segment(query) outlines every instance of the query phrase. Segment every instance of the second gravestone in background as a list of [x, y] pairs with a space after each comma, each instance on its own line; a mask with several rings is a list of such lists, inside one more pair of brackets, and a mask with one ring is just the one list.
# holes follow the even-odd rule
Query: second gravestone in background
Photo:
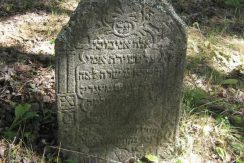
[[[140, 157], [147, 152], [165, 157], [169, 146], [173, 144], [177, 136], [177, 132], [180, 107], [181, 89], [186, 50], [186, 35], [184, 25], [165, 1], [157, 0], [82, 0], [68, 24], [61, 32], [56, 41], [56, 68], [59, 138], [63, 148], [112, 160], [122, 161], [134, 156]], [[88, 159], [98, 162], [98, 158], [83, 158], [79, 162], [89, 162]]]

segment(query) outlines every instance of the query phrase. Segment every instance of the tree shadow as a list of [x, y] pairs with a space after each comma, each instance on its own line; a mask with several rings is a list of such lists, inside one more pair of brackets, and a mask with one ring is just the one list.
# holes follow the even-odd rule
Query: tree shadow
[[[32, 120], [28, 120], [24, 123], [22, 123], [12, 130], [17, 135], [16, 143], [18, 143], [19, 139], [24, 141], [27, 148], [42, 155], [45, 146], [50, 145], [57, 145], [57, 118], [55, 101], [54, 78], [54, 73], [52, 73], [54, 66], [54, 56], [43, 54], [32, 54], [23, 52], [20, 47], [14, 46], [16, 47], [0, 47], [0, 114], [1, 123], [0, 128], [4, 129], [0, 132], [0, 136], [5, 139], [7, 135], [3, 133], [9, 130], [10, 125], [13, 123], [15, 116], [15, 107], [19, 104], [27, 103], [31, 105], [31, 111], [35, 112], [38, 116]], [[24, 136], [26, 133], [30, 133], [28, 137]]]
[[241, 5], [238, 7], [226, 6], [223, 1], [219, 2], [215, 1], [207, 2], [203, 1], [185, 2], [180, 2], [172, 0], [173, 1], [172, 3], [177, 12], [181, 17], [187, 24], [189, 26], [193, 26], [197, 25], [197, 28], [201, 27], [201, 29], [206, 35], [213, 32], [220, 35], [227, 35], [231, 36], [244, 37], [244, 21], [243, 23], [244, 15], [244, 9]]
[[208, 60], [204, 58], [193, 57], [191, 56], [187, 56], [187, 60], [186, 71], [187, 71], [192, 74], [196, 74], [197, 76], [211, 82], [208, 84], [219, 84], [228, 77], [228, 74], [226, 74], [217, 70], [211, 65], [211, 61]]
[[50, 54], [43, 54], [41, 53], [37, 54], [31, 53], [27, 53], [23, 52], [22, 47], [20, 46], [2, 47], [0, 45], [0, 54], [1, 60], [3, 63], [1, 64], [10, 64], [16, 62], [25, 62], [28, 60], [35, 63], [41, 63], [44, 67], [48, 67], [49, 66], [54, 67], [55, 65], [55, 56]]
[[185, 106], [190, 107], [185, 109], [191, 109], [191, 114], [194, 114], [198, 116], [201, 115], [206, 115], [213, 117], [216, 121], [217, 122], [227, 119], [228, 124], [226, 125], [229, 125], [234, 129], [238, 131], [241, 136], [244, 132], [244, 120], [243, 118], [244, 114], [240, 111], [233, 108], [233, 104], [230, 104], [221, 99], [221, 97], [214, 97], [209, 95], [209, 93], [202, 89], [198, 87], [195, 88], [185, 87], [184, 94], [183, 102]]
[[27, 12], [34, 12], [39, 13], [37, 12], [43, 11], [48, 13], [57, 14], [65, 14], [69, 15], [74, 11], [67, 9], [66, 9], [60, 6], [61, 2], [52, 0], [53, 1], [49, 1], [41, 0], [42, 1], [36, 0], [21, 0], [17, 1], [12, 0], [8, 1], [7, 1], [0, 4], [0, 20], [5, 20], [12, 16], [20, 14], [23, 14]]
[[[231, 125], [235, 128], [241, 133], [243, 133], [244, 119], [242, 118], [244, 114], [239, 110], [243, 104], [237, 101], [232, 102], [226, 101], [223, 96], [218, 94], [212, 95], [208, 92], [202, 88], [195, 86], [195, 88], [188, 88], [186, 85], [186, 89], [184, 93], [184, 98], [183, 100], [186, 105], [189, 105], [190, 108], [198, 108], [192, 112], [193, 114], [203, 110], [204, 109], [208, 110], [209, 114], [216, 119], [223, 117], [228, 117]], [[195, 74], [199, 80], [203, 80], [207, 84], [214, 85], [220, 87], [224, 89], [229, 88], [237, 88], [241, 89], [242, 85], [244, 82], [243, 77], [237, 78], [239, 81], [239, 85], [222, 85], [223, 81], [231, 77], [232, 74], [227, 74], [218, 70], [212, 66], [210, 61], [204, 60], [197, 57], [189, 57], [188, 55], [187, 60], [186, 73], [192, 75], [190, 74]], [[212, 102], [214, 101], [221, 101], [219, 102]], [[190, 100], [190, 105], [188, 104]]]

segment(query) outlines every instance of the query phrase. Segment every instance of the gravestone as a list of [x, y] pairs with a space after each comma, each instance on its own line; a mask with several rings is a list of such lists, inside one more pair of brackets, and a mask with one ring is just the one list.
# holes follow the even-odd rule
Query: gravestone
[[131, 157], [140, 157], [147, 153], [157, 155], [161, 158], [167, 156], [177, 137], [181, 96], [181, 89], [186, 50], [186, 34], [184, 25], [169, 4], [163, 0], [82, 0], [71, 17], [68, 25], [63, 28], [58, 37], [55, 44], [56, 56], [57, 103], [58, 107], [59, 140], [65, 149], [79, 152], [80, 162], [106, 162], [105, 160], [123, 161]]

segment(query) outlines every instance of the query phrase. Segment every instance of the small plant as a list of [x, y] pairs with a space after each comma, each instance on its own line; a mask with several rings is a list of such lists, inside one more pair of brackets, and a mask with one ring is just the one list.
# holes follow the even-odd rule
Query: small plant
[[[38, 116], [36, 112], [29, 110], [31, 109], [31, 105], [30, 104], [26, 104], [20, 105], [22, 104], [15, 106], [15, 116], [14, 120], [11, 125], [7, 130], [3, 132], [4, 137], [11, 139], [12, 139], [17, 136], [18, 132], [14, 131], [13, 129], [14, 129], [21, 124], [26, 121], [34, 118]], [[24, 137], [28, 137], [30, 134], [30, 132], [23, 132], [22, 135]]]
[[215, 152], [216, 150], [217, 155], [223, 160], [227, 159], [226, 158], [226, 153], [225, 149], [224, 149], [220, 147], [216, 147]]
[[25, 122], [27, 120], [32, 119], [36, 117], [37, 117], [37, 113], [33, 111], [30, 111], [31, 107], [31, 105], [29, 104], [25, 104], [21, 105], [18, 105], [15, 109], [15, 118], [11, 126], [10, 125], [10, 130], [11, 130], [23, 122]]
[[[64, 161], [67, 163], [79, 163], [75, 160], [72, 159], [68, 159]], [[62, 161], [57, 161], [59, 160], [55, 161], [58, 163]]]
[[51, 45], [54, 45], [55, 43], [55, 39], [52, 39], [50, 42]]
[[225, 5], [236, 7], [240, 7], [241, 5], [241, 4], [240, 0], [224, 0]]
[[197, 102], [198, 102], [203, 99], [207, 96], [205, 91], [199, 88], [196, 88], [192, 89], [186, 88], [184, 92], [184, 94], [183, 101], [186, 106], [191, 107], [195, 107]]
[[5, 11], [10, 12], [13, 8], [13, 4], [9, 3], [4, 3], [3, 7]]
[[130, 159], [124, 162], [128, 163], [158, 163], [158, 157], [154, 155], [150, 154], [146, 154], [148, 155], [144, 155], [142, 158], [138, 159], [134, 158], [130, 158]]
[[159, 161], [157, 156], [150, 154], [148, 154], [146, 155], [139, 160], [138, 159], [136, 163], [158, 163], [158, 161]]
[[236, 79], [227, 79], [223, 81], [222, 84], [223, 85], [237, 85], [238, 84], [238, 80]]

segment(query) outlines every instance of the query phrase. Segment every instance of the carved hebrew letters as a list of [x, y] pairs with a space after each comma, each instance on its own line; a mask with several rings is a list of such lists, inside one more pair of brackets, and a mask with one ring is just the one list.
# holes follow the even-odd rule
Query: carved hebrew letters
[[59, 128], [59, 140], [64, 148], [81, 152], [90, 155], [96, 156], [98, 158], [78, 156], [78, 162], [88, 163], [93, 162], [124, 161], [130, 157], [135, 156], [139, 157], [148, 152], [164, 157], [161, 150], [168, 150], [163, 147], [167, 144], [172, 144], [177, 136], [177, 129], [179, 116], [180, 94], [184, 65], [186, 45], [186, 37], [183, 26], [179, 18], [173, 13], [169, 4], [161, 0], [82, 0], [70, 20], [68, 26], [63, 29], [58, 37], [55, 45], [57, 59], [56, 64], [58, 118]]

